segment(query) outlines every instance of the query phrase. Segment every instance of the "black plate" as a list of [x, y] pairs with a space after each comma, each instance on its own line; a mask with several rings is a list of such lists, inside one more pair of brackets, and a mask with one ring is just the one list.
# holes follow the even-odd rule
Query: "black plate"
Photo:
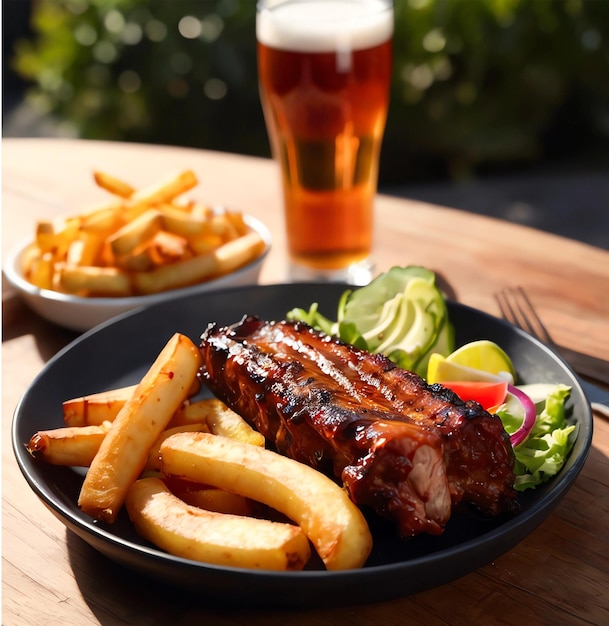
[[534, 339], [497, 318], [456, 303], [449, 303], [450, 316], [457, 330], [457, 345], [483, 338], [494, 340], [511, 355], [521, 382], [560, 382], [573, 386], [569, 407], [579, 433], [572, 452], [561, 473], [545, 486], [521, 495], [522, 512], [510, 519], [482, 520], [474, 514], [454, 514], [442, 537], [418, 537], [410, 541], [399, 541], [392, 526], [375, 518], [369, 520], [374, 539], [374, 549], [365, 568], [344, 572], [329, 572], [321, 570], [282, 573], [213, 566], [170, 556], [150, 546], [136, 535], [124, 511], [113, 526], [95, 523], [76, 506], [83, 470], [49, 466], [30, 457], [24, 445], [35, 431], [62, 426], [61, 404], [64, 399], [134, 383], [142, 376], [173, 332], [182, 332], [197, 342], [208, 322], [234, 323], [247, 313], [271, 320], [282, 319], [289, 309], [319, 301], [321, 312], [333, 317], [343, 285], [294, 284], [245, 287], [179, 299], [124, 315], [81, 336], [52, 359], [24, 395], [15, 412], [12, 431], [13, 446], [17, 461], [28, 483], [50, 510], [72, 531], [109, 558], [145, 574], [199, 594], [246, 605], [309, 606], [379, 601], [412, 594], [447, 582], [483, 566], [516, 545], [549, 515], [580, 473], [592, 441], [592, 413], [576, 377], [560, 358]]

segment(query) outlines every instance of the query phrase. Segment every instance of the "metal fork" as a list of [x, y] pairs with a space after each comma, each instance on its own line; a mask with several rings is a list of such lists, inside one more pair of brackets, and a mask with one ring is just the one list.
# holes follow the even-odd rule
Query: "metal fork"
[[[540, 340], [554, 351], [562, 355], [580, 375], [595, 380], [609, 386], [609, 363], [590, 355], [586, 355], [557, 345], [534, 308], [524, 289], [520, 287], [514, 287], [505, 289], [494, 295], [503, 316], [506, 320]], [[609, 418], [609, 407], [604, 404], [591, 402], [593, 410]]]

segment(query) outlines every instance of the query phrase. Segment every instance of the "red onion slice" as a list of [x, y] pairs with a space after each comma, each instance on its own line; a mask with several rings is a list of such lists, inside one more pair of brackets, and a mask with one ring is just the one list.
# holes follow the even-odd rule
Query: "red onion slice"
[[529, 396], [512, 385], [508, 385], [508, 393], [512, 394], [522, 404], [524, 411], [524, 418], [520, 427], [510, 436], [510, 440], [512, 447], [515, 447], [522, 443], [528, 436], [536, 422], [536, 408]]

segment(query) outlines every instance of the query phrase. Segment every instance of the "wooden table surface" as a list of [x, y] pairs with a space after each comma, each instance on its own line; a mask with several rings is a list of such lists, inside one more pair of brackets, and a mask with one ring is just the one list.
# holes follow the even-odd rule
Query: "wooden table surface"
[[[64, 528], [29, 489], [17, 466], [10, 443], [11, 418], [17, 402], [48, 359], [76, 336], [39, 318], [3, 291], [2, 413], [2, 441], [2, 580], [3, 625], [12, 626], [23, 624], [214, 624], [609, 624], [609, 422], [595, 418], [592, 450], [581, 475], [553, 514], [520, 544], [481, 569], [449, 584], [394, 601], [358, 606], [345, 597], [343, 607], [300, 611], [219, 609], [210, 607], [199, 597], [177, 596], [169, 589], [152, 587], [98, 553]], [[379, 273], [394, 265], [419, 264], [438, 271], [450, 282], [459, 301], [499, 316], [493, 294], [505, 286], [523, 285], [558, 343], [609, 360], [609, 252], [580, 243], [485, 217], [403, 199], [381, 196], [377, 201], [376, 256]], [[92, 181], [92, 169], [103, 170], [142, 187], [187, 167], [194, 170], [202, 182], [192, 195], [210, 203], [241, 209], [263, 220], [272, 230], [275, 243], [261, 274], [261, 283], [284, 282], [286, 261], [278, 172], [269, 160], [182, 148], [52, 139], [5, 139], [2, 148], [2, 232], [3, 256], [17, 240], [32, 234], [36, 220], [62, 213], [75, 213], [107, 197]]]

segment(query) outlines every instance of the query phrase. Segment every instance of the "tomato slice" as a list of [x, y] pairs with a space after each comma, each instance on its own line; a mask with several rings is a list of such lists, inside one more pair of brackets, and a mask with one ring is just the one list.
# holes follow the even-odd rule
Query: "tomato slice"
[[440, 384], [445, 387], [449, 388], [457, 394], [463, 401], [473, 400], [477, 402], [486, 410], [496, 407], [504, 402], [507, 394], [508, 385], [507, 381], [494, 382], [478, 381], [442, 381]]

